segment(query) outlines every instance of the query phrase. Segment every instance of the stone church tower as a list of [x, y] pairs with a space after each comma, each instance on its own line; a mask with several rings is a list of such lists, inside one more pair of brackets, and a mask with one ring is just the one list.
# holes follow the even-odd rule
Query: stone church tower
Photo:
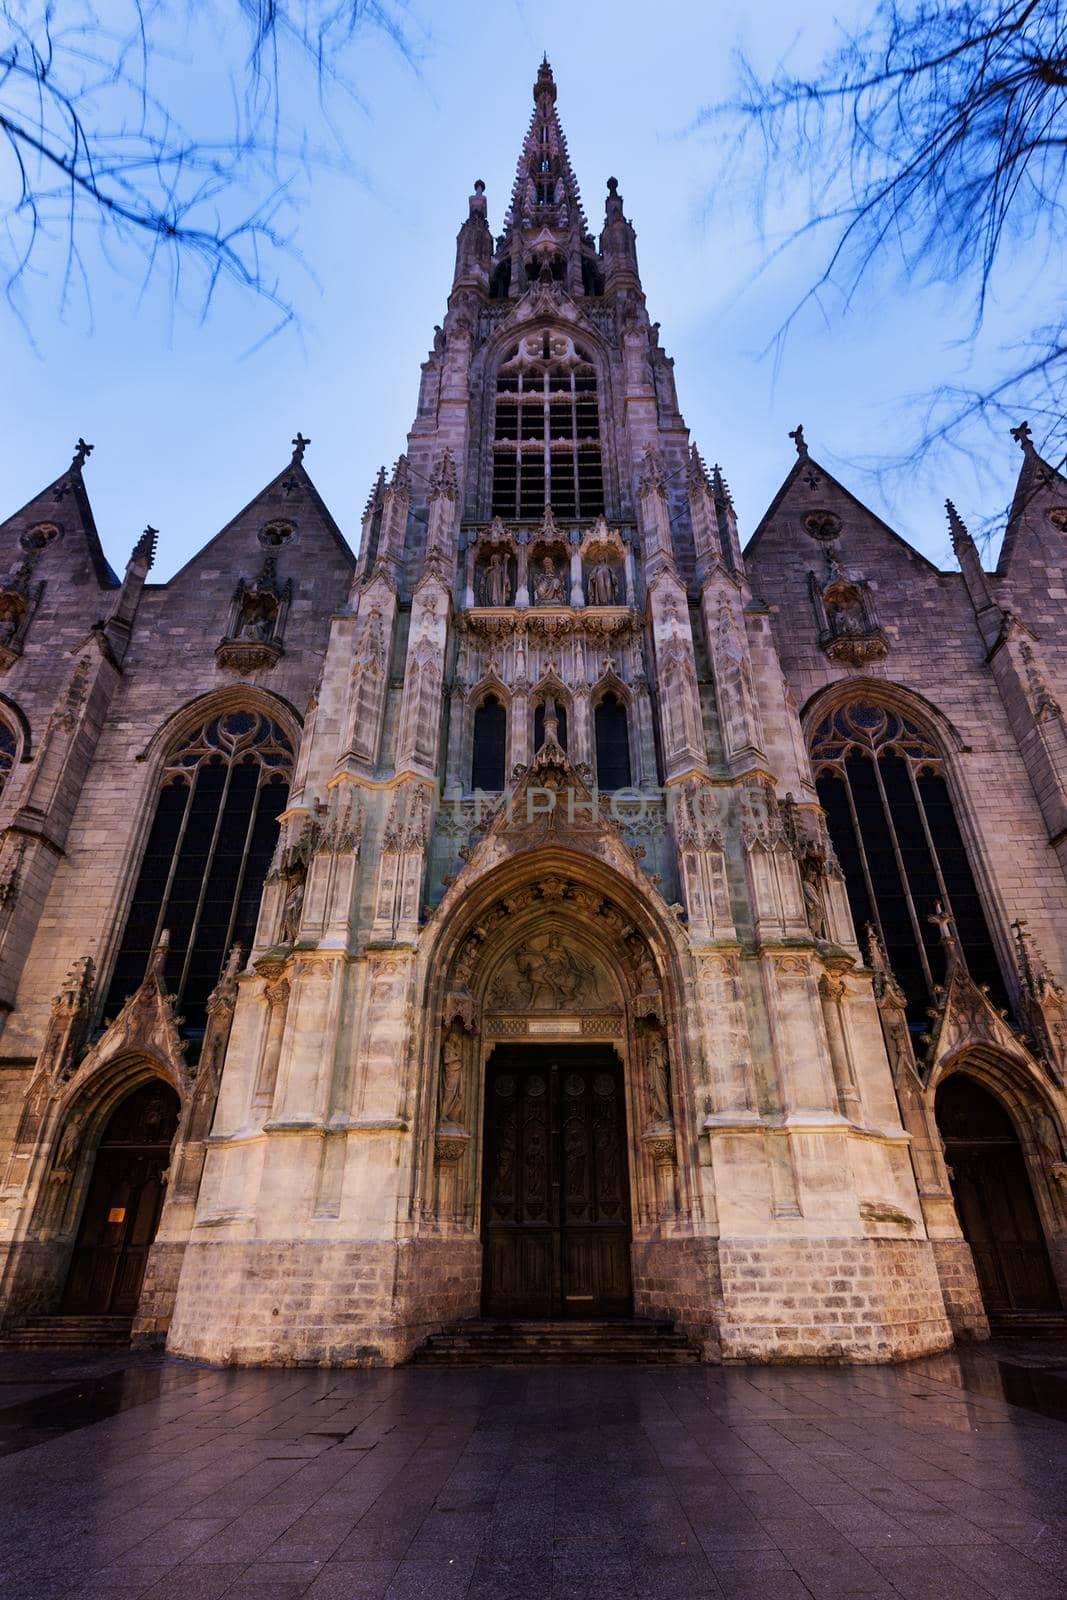
[[449, 308], [426, 361], [406, 450], [368, 498], [356, 563], [306, 472], [301, 434], [288, 467], [171, 582], [149, 585], [153, 530], [138, 543], [121, 584], [103, 560], [82, 476], [87, 455], [0, 530], [1, 753], [9, 773], [0, 814], [0, 1262], [7, 1329], [53, 1313], [130, 1316], [134, 1335], [214, 1362], [400, 1362], [434, 1332], [476, 1316], [672, 1318], [711, 1359], [898, 1359], [988, 1332], [987, 1318], [1056, 1318], [1066, 1272], [1063, 989], [1067, 751], [1062, 714], [1067, 643], [1062, 604], [1067, 485], [1019, 430], [1025, 461], [1000, 574], [988, 575], [955, 512], [950, 522], [963, 573], [932, 568], [812, 460], [799, 427], [796, 462], [744, 555], [728, 487], [692, 445], [640, 280], [634, 234], [613, 178], [596, 240], [583, 211], [544, 62], [501, 236], [493, 238], [480, 181], [459, 232]]

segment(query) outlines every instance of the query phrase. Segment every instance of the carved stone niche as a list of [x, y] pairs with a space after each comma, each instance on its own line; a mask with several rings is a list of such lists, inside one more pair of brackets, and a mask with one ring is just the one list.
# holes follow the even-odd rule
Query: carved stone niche
[[870, 587], [864, 579], [851, 577], [840, 565], [835, 551], [831, 548], [826, 551], [829, 580], [822, 585], [815, 573], [809, 573], [809, 587], [819, 633], [818, 641], [821, 649], [835, 663], [859, 667], [884, 658], [889, 652], [889, 640], [879, 621]]
[[226, 633], [214, 652], [219, 666], [245, 676], [271, 668], [283, 653], [284, 628], [292, 595], [292, 583], [279, 584], [276, 572], [276, 557], [268, 554], [256, 579], [250, 584], [241, 578], [234, 593]]
[[592, 608], [619, 607], [627, 604], [625, 569], [625, 548], [618, 532], [609, 528], [604, 518], [600, 517], [583, 538], [581, 548], [586, 606]]
[[25, 637], [44, 588], [43, 581], [33, 585], [32, 578], [34, 563], [41, 546], [26, 546], [29, 553], [0, 584], [0, 671], [5, 670], [21, 656]]
[[517, 589], [517, 545], [498, 516], [480, 536], [474, 550], [474, 602], [477, 607], [495, 608], [514, 606]]

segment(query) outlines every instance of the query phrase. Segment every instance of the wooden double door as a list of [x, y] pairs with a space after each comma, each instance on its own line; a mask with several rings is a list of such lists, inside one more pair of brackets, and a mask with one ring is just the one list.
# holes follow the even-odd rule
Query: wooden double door
[[631, 1313], [630, 1227], [625, 1100], [621, 1062], [610, 1047], [517, 1046], [495, 1050], [486, 1078], [483, 1219], [484, 1252], [483, 1309], [486, 1315], [533, 1318], [622, 1316]]
[[164, 1179], [179, 1113], [178, 1097], [166, 1084], [153, 1082], [129, 1095], [113, 1113], [97, 1151], [62, 1305], [65, 1314], [131, 1316], [136, 1313], [149, 1252], [157, 1231], [164, 1197]]

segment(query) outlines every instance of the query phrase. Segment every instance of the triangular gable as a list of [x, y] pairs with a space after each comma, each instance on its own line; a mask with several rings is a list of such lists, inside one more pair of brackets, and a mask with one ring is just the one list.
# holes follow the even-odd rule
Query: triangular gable
[[990, 1047], [1040, 1069], [1042, 1065], [1026, 1047], [985, 993], [971, 978], [961, 964], [956, 964], [951, 970], [947, 985], [941, 993], [929, 1033], [922, 1037], [930, 1041], [926, 1056], [925, 1074], [927, 1078], [939, 1062], [952, 1059], [977, 1046]]
[[79, 465], [73, 464], [65, 472], [0, 524], [0, 546], [7, 535], [16, 536], [38, 523], [52, 522], [62, 527], [65, 536], [72, 532], [80, 534], [84, 541], [94, 573], [101, 588], [112, 589], [119, 587], [120, 580], [106, 559], [99, 537], [89, 498]]
[[1027, 515], [1037, 509], [1046, 498], [1055, 500], [1059, 503], [1067, 503], [1067, 476], [1040, 456], [1032, 444], [1024, 448], [1023, 460], [1015, 488], [996, 570], [997, 577], [1007, 576]]
[[897, 545], [928, 568], [933, 573], [943, 576], [958, 576], [952, 569], [944, 570], [939, 568], [891, 527], [876, 513], [812, 457], [805, 455], [798, 458], [769, 505], [744, 549], [743, 554], [746, 562], [753, 556], [763, 535], [798, 480], [807, 471], [816, 471], [824, 481], [868, 518]]
[[[297, 489], [285, 499], [294, 507], [299, 504], [298, 495], [306, 496], [347, 563], [354, 567], [355, 556], [336, 522], [302, 463], [294, 459], [267, 484], [204, 545], [188, 559], [166, 583], [150, 587], [165, 588], [176, 583], [204, 559], [213, 548], [241, 523], [244, 518], [260, 504], [269, 502], [272, 495], [283, 489], [287, 480], [294, 480]], [[271, 511], [277, 511], [278, 507], [271, 505]]]

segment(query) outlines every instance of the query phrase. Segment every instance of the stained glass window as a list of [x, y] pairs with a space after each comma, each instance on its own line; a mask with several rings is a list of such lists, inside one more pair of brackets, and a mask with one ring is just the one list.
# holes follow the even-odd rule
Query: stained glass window
[[1008, 1003], [997, 956], [956, 816], [940, 751], [926, 731], [893, 709], [870, 703], [847, 704], [825, 719], [814, 734], [812, 753], [819, 797], [826, 813], [832, 841], [844, 872], [854, 922], [861, 940], [867, 923], [875, 925], [891, 966], [908, 999], [910, 1024], [919, 1031], [927, 1026], [933, 988], [944, 981], [945, 959], [937, 927], [929, 919], [939, 901], [950, 911], [970, 974], [1002, 1006]]
[[143, 980], [152, 951], [165, 927], [171, 943], [164, 975], [189, 1032], [195, 1034], [204, 1027], [207, 1000], [232, 944], [239, 941], [247, 954], [254, 935], [264, 880], [277, 842], [279, 814], [286, 806], [294, 752], [289, 738], [278, 725], [259, 712], [238, 710], [211, 717], [169, 756], [105, 1007], [105, 1015], [112, 1019]]

